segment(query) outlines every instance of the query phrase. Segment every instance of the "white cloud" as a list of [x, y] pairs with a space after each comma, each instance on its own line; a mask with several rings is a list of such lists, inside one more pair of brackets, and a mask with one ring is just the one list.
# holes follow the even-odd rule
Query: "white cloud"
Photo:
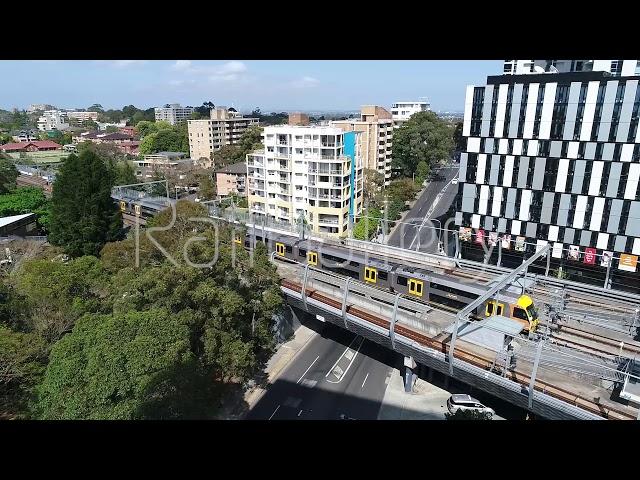
[[178, 71], [182, 71], [189, 70], [192, 66], [192, 62], [189, 60], [177, 60], [171, 67], [172, 70]]
[[240, 80], [248, 70], [247, 66], [243, 62], [237, 61], [230, 61], [222, 64], [214, 65], [194, 65], [190, 60], [178, 60], [170, 68], [171, 70], [191, 75], [204, 77], [211, 82], [227, 82]]
[[146, 61], [142, 60], [116, 60], [111, 62], [111, 65], [116, 68], [127, 68], [131, 66], [140, 65], [146, 63]]
[[309, 76], [305, 76], [301, 78], [291, 82], [291, 86], [295, 88], [308, 88], [317, 86], [321, 82], [317, 79]]

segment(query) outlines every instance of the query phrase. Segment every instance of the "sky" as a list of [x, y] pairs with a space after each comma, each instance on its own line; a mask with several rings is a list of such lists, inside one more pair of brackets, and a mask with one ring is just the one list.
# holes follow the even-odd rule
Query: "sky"
[[0, 109], [26, 108], [33, 103], [51, 104], [59, 108], [85, 108], [97, 103], [108, 109], [132, 104], [141, 109], [172, 103], [197, 106], [209, 100], [216, 105], [234, 106], [239, 111], [249, 111], [258, 106], [263, 112], [295, 110], [359, 110], [361, 105], [372, 104], [388, 107], [395, 101], [429, 101], [434, 111], [463, 111], [466, 84], [484, 85], [487, 76], [502, 74], [503, 60], [478, 61], [414, 60], [410, 61], [316, 60], [250, 60], [194, 60], [63, 60], [25, 61], [0, 61]]

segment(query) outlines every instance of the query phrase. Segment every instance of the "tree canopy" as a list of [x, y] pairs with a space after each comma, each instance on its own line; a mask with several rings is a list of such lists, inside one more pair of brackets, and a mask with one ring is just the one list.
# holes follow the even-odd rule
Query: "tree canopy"
[[50, 221], [50, 202], [44, 195], [41, 189], [34, 187], [24, 187], [18, 188], [11, 192], [0, 196], [0, 217], [24, 214], [29, 213], [35, 213], [41, 227], [47, 229]]
[[111, 196], [111, 189], [114, 184], [114, 173], [107, 168], [104, 161], [93, 151], [87, 149], [78, 155], [73, 154], [69, 156], [60, 169], [53, 187], [49, 241], [54, 245], [62, 246], [66, 252], [74, 256], [85, 255], [96, 255], [105, 243], [117, 239], [121, 233], [122, 221], [120, 212]]
[[404, 176], [409, 177], [416, 173], [420, 162], [425, 162], [428, 167], [432, 168], [440, 163], [448, 160], [452, 154], [454, 145], [452, 137], [453, 133], [447, 122], [439, 118], [434, 112], [427, 111], [416, 113], [404, 124], [394, 131], [393, 142], [393, 167], [400, 170]]
[[0, 153], [0, 194], [5, 194], [14, 189], [16, 185], [16, 180], [19, 174], [14, 164], [11, 159], [4, 155]]

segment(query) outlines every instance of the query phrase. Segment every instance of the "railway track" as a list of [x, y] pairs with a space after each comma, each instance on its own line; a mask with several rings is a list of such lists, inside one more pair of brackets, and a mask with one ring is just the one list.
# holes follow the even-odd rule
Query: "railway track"
[[[636, 419], [634, 415], [621, 409], [605, 406], [576, 394], [566, 389], [541, 380], [536, 378], [533, 385], [534, 389], [573, 405], [577, 406], [606, 419], [626, 419], [631, 420]], [[445, 353], [449, 353], [449, 346], [447, 342], [431, 338], [422, 333], [417, 332], [404, 325], [396, 325], [394, 331], [399, 334], [429, 348]], [[470, 364], [488, 371], [494, 369], [494, 359], [465, 350], [462, 346], [458, 346], [453, 352], [453, 356]], [[389, 321], [361, 308], [348, 305], [344, 311], [363, 320], [386, 329], [390, 328]], [[307, 288], [305, 291], [308, 298], [311, 298], [337, 309], [342, 309], [342, 302], [312, 288]], [[532, 378], [516, 369], [505, 372], [505, 377], [526, 387], [530, 384]], [[284, 278], [281, 282], [282, 287], [298, 293], [302, 293], [302, 285]]]

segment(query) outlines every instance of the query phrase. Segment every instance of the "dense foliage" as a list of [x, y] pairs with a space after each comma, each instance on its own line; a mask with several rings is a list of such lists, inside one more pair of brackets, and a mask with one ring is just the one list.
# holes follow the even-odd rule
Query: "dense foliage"
[[137, 127], [139, 134], [142, 139], [139, 150], [141, 154], [150, 154], [162, 151], [180, 152], [189, 153], [189, 144], [188, 139], [187, 124], [184, 122], [180, 124], [173, 126], [166, 122], [140, 122]]
[[[427, 111], [416, 113], [398, 129], [394, 130], [393, 141], [393, 167], [401, 171], [404, 176], [410, 177], [414, 174], [420, 175], [437, 165], [448, 160], [453, 152], [454, 145], [453, 138], [453, 131], [447, 122], [439, 118], [434, 112]], [[420, 162], [427, 164], [421, 167], [421, 171], [417, 172]]]
[[19, 174], [14, 164], [11, 159], [4, 155], [0, 153], [0, 194], [4, 194], [14, 189], [16, 185], [16, 180]]
[[264, 128], [254, 125], [245, 130], [236, 144], [224, 146], [213, 153], [214, 167], [217, 169], [222, 168], [228, 165], [246, 161], [246, 155], [255, 151], [263, 149], [261, 134]]
[[[165, 257], [144, 233], [140, 239], [140, 263], [136, 268], [134, 238], [106, 244], [98, 257], [86, 256], [64, 261], [55, 251], [43, 257], [27, 261], [0, 285], [0, 363], [6, 367], [0, 370], [0, 417], [31, 417], [47, 419], [128, 419], [213, 418], [225, 393], [248, 379], [264, 366], [274, 349], [273, 324], [283, 305], [276, 272], [263, 245], [259, 244], [252, 259], [245, 250], [234, 248], [232, 228], [225, 224], [215, 228], [208, 222], [193, 220], [206, 217], [205, 207], [192, 202], [181, 201], [177, 203], [176, 220], [172, 228], [152, 235], [172, 258]], [[172, 212], [167, 210], [151, 220], [149, 226], [163, 226], [171, 223]], [[186, 260], [204, 265], [217, 255], [217, 261], [204, 268], [189, 266]], [[192, 237], [204, 237], [206, 241], [194, 241]]]
[[54, 245], [62, 246], [66, 252], [74, 256], [87, 255], [96, 255], [105, 243], [117, 239], [121, 233], [122, 221], [120, 212], [111, 196], [111, 189], [114, 184], [114, 172], [107, 168], [104, 161], [92, 150], [86, 150], [78, 155], [70, 155], [59, 170], [53, 187], [49, 241]]

